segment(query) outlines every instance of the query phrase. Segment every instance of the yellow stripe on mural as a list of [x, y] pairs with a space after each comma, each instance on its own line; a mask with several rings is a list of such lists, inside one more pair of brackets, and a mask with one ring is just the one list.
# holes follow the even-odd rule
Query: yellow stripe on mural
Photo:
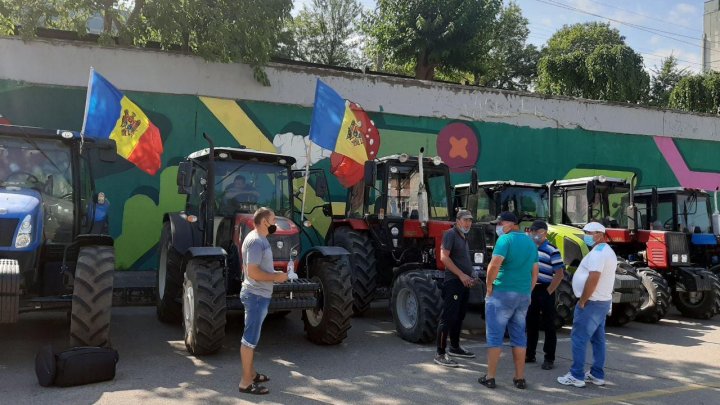
[[218, 120], [239, 143], [251, 149], [267, 152], [276, 152], [276, 149], [272, 143], [253, 122], [237, 103], [236, 101], [232, 100], [200, 96], [199, 98], [210, 111]]

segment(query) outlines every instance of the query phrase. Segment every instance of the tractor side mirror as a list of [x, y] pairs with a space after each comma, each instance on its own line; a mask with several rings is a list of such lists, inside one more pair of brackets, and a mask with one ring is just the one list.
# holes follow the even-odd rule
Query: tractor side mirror
[[192, 178], [192, 169], [193, 171], [192, 162], [180, 162], [178, 166], [177, 182], [178, 190], [179, 194], [191, 194]]
[[316, 177], [316, 179], [314, 189], [316, 196], [322, 199], [325, 199], [328, 195], [328, 184], [326, 179], [325, 176], [321, 175]]
[[331, 203], [324, 203], [322, 207], [323, 214], [327, 217], [332, 217], [332, 207]]
[[98, 148], [98, 158], [103, 162], [110, 163], [114, 163], [117, 159], [117, 154], [115, 144], [113, 141], [111, 146], [106, 146]]
[[469, 191], [471, 195], [474, 195], [478, 193], [478, 174], [476, 168], [473, 167], [470, 172], [471, 174], [471, 178], [470, 182]]
[[364, 167], [364, 183], [365, 187], [374, 187], [377, 179], [377, 163], [374, 161], [366, 161]]
[[657, 211], [659, 203], [659, 196], [657, 191], [657, 187], [652, 187], [651, 198], [651, 203], [649, 209], [650, 213], [649, 214], [649, 222], [652, 223], [656, 221], [657, 219]]

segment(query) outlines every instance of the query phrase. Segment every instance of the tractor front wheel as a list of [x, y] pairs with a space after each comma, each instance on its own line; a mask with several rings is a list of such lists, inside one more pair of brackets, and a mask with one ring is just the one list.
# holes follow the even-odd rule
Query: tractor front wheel
[[352, 292], [350, 270], [347, 263], [347, 257], [324, 257], [314, 260], [310, 269], [310, 280], [320, 283], [320, 288], [317, 308], [305, 310], [303, 314], [304, 326], [308, 339], [314, 343], [324, 345], [333, 345], [341, 343], [347, 336], [347, 331], [351, 327], [352, 305]]
[[440, 311], [443, 305], [441, 292], [436, 280], [432, 276], [431, 271], [409, 271], [398, 276], [392, 287], [391, 306], [393, 317], [397, 332], [402, 339], [415, 343], [425, 343], [433, 340], [436, 336]]
[[181, 299], [183, 288], [183, 278], [180, 255], [172, 245], [171, 227], [169, 222], [165, 222], [163, 225], [159, 247], [159, 254], [160, 258], [157, 273], [156, 306], [156, 310], [158, 318], [161, 322], [177, 324], [181, 323], [183, 316]]
[[706, 271], [702, 271], [704, 276], [710, 278], [713, 282], [713, 289], [709, 291], [684, 292], [676, 291], [673, 292], [673, 301], [676, 307], [682, 315], [690, 318], [701, 319], [709, 319], [713, 317], [716, 312], [717, 303], [720, 286], [718, 279], [712, 272]]
[[350, 253], [349, 262], [351, 274], [353, 305], [353, 313], [358, 316], [363, 314], [369, 307], [374, 297], [377, 281], [377, 275], [375, 250], [367, 234], [363, 232], [359, 232], [347, 227], [338, 227], [333, 234], [333, 241], [335, 245], [345, 248]]
[[577, 300], [573, 291], [571, 281], [565, 278], [560, 284], [555, 292], [556, 302], [556, 308], [555, 327], [558, 329], [565, 325], [572, 325], [574, 311]]
[[70, 346], [91, 346], [110, 347], [110, 341], [109, 337], [112, 305], [114, 268], [115, 264], [114, 248], [110, 246], [87, 246], [80, 248], [77, 261], [74, 280], [70, 325]]
[[192, 258], [188, 263], [185, 274], [183, 288], [183, 302], [182, 306], [186, 348], [193, 355], [203, 355], [215, 353], [221, 348], [225, 335], [226, 315], [227, 309], [225, 283], [222, 264], [217, 258]]

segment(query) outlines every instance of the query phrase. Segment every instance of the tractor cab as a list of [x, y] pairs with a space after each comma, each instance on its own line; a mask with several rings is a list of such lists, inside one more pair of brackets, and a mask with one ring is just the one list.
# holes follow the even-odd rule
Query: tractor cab
[[[0, 279], [0, 284], [15, 286], [0, 295], [0, 323], [16, 322], [20, 312], [41, 309], [72, 308], [71, 341], [85, 345], [107, 345], [108, 333], [99, 329], [108, 328], [112, 289], [106, 294], [99, 293], [99, 288], [107, 289], [106, 283], [100, 286], [94, 281], [101, 273], [107, 276], [111, 287], [114, 267], [113, 241], [108, 235], [107, 211], [109, 204], [103, 194], [95, 190], [91, 166], [103, 161], [112, 163], [116, 156], [114, 142], [84, 138], [78, 132], [0, 125], [0, 259], [4, 259]], [[91, 300], [98, 303], [92, 308], [75, 304], [81, 300]], [[76, 287], [77, 282], [87, 286], [81, 294]]]

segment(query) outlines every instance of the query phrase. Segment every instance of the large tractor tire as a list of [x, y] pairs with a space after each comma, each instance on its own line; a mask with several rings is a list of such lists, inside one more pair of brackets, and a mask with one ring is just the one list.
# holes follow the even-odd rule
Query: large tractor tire
[[351, 273], [353, 305], [353, 314], [360, 317], [369, 307], [374, 297], [377, 283], [377, 273], [375, 251], [371, 241], [366, 233], [356, 231], [348, 227], [340, 227], [334, 230], [333, 236], [334, 244], [344, 248], [350, 253], [349, 260]]
[[207, 355], [218, 351], [221, 347], [225, 336], [226, 314], [226, 297], [225, 282], [222, 263], [217, 258], [195, 258], [188, 261], [183, 284], [183, 302], [182, 306], [186, 348], [193, 355]]
[[347, 331], [351, 328], [352, 304], [353, 300], [350, 268], [346, 257], [339, 257], [324, 257], [314, 260], [310, 267], [309, 279], [320, 283], [320, 290], [317, 308], [305, 310], [303, 314], [304, 326], [308, 339], [314, 343], [322, 345], [333, 345], [341, 343], [347, 336]]
[[180, 324], [183, 318], [182, 307], [183, 277], [181, 266], [181, 258], [179, 254], [172, 245], [171, 225], [166, 221], [163, 225], [159, 247], [159, 253], [160, 259], [157, 273], [156, 306], [156, 311], [159, 320], [166, 323]]
[[692, 292], [685, 292], [673, 291], [673, 302], [682, 315], [690, 318], [701, 319], [709, 319], [713, 317], [716, 312], [718, 289], [718, 278], [711, 272], [707, 271], [703, 271], [707, 277], [712, 278], [714, 287], [712, 291]]
[[635, 320], [646, 323], [656, 323], [666, 315], [671, 303], [671, 290], [667, 282], [658, 272], [648, 268], [638, 269], [638, 274], [642, 277], [643, 286], [647, 291], [647, 295], [643, 295], [644, 299], [640, 307], [640, 311]]
[[415, 343], [424, 343], [432, 341], [436, 336], [440, 312], [443, 305], [441, 292], [436, 280], [434, 280], [430, 271], [409, 271], [400, 275], [393, 284], [391, 300], [391, 307], [394, 321], [398, 335], [404, 340]]
[[571, 282], [569, 279], [564, 279], [555, 291], [556, 309], [555, 327], [560, 328], [565, 325], [572, 325], [575, 306], [577, 302], [577, 299], [574, 294]]
[[[628, 302], [613, 304], [611, 313], [607, 318], [607, 324], [613, 326], [622, 326], [634, 320], [637, 316], [640, 310], [641, 303], [647, 299], [642, 295], [646, 293], [642, 287], [642, 279], [637, 273], [637, 269], [624, 259], [618, 258], [618, 262], [616, 270], [615, 288], [618, 288], [618, 279], [622, 280], [623, 278], [617, 276], [628, 276], [634, 278], [632, 285], [637, 286], [633, 291], [640, 290], [641, 294], [641, 300], [634, 302]], [[628, 289], [634, 287], [627, 287], [626, 285], [620, 284], [621, 291], [628, 292]]]
[[74, 279], [72, 303], [70, 322], [70, 346], [89, 346], [110, 347], [110, 329], [113, 289], [113, 282], [115, 263], [114, 248], [110, 246], [86, 246], [79, 249]]
[[714, 284], [714, 288], [716, 292], [716, 296], [715, 313], [716, 314], [720, 313], [720, 265], [716, 265], [709, 269], [715, 277]]
[[19, 264], [16, 260], [4, 259], [0, 259], [0, 324], [17, 322], [19, 314], [20, 278], [20, 273]]

